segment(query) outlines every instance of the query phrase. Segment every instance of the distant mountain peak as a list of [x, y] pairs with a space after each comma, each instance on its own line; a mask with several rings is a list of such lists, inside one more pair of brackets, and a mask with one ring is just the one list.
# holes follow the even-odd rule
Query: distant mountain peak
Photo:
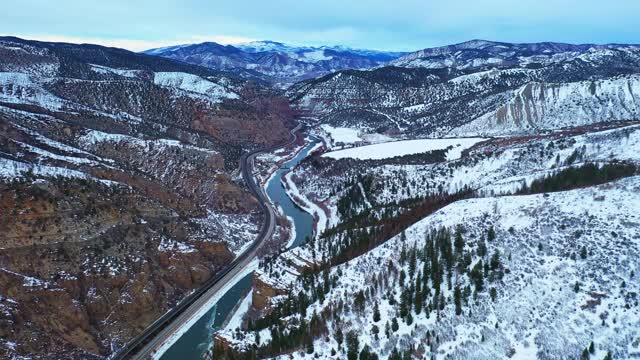
[[262, 75], [264, 79], [285, 85], [294, 82], [327, 74], [338, 70], [349, 69], [368, 69], [381, 65], [407, 53], [354, 49], [344, 46], [295, 46], [272, 40], [261, 40], [226, 46], [215, 43], [207, 43], [183, 45], [148, 50], [143, 53], [166, 57], [219, 70], [235, 71], [239, 69]]

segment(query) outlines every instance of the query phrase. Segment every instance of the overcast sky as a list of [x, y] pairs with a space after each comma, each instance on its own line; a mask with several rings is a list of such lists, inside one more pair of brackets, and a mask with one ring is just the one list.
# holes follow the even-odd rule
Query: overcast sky
[[640, 0], [437, 0], [184, 0], [180, 1], [166, 0], [20, 0], [3, 7], [0, 17], [0, 34], [52, 41], [87, 42], [127, 48], [136, 51], [173, 44], [212, 41], [228, 44], [266, 39], [301, 45], [336, 44], [362, 48], [390, 50], [413, 50], [454, 43], [477, 38], [513, 42], [555, 41], [577, 43], [640, 43], [639, 17], [640, 13]]

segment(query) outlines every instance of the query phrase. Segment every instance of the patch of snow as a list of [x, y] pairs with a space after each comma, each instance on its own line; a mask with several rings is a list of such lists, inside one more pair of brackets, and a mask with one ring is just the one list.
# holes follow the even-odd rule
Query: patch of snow
[[100, 65], [90, 64], [91, 70], [97, 73], [102, 74], [112, 74], [129, 78], [137, 78], [142, 71], [140, 70], [136, 70], [118, 69]]
[[358, 147], [335, 151], [323, 154], [324, 157], [329, 157], [334, 159], [353, 158], [363, 160], [377, 160], [399, 156], [422, 153], [437, 150], [445, 149], [451, 146], [453, 148], [447, 152], [447, 159], [452, 160], [460, 158], [463, 151], [481, 141], [487, 140], [483, 138], [445, 138], [443, 139], [431, 139], [409, 140], [383, 143]]
[[213, 102], [220, 102], [225, 99], [239, 99], [239, 95], [223, 86], [198, 76], [192, 74], [179, 72], [157, 72], [154, 76], [154, 84], [162, 86], [177, 89], [190, 93], [202, 95], [205, 98]]
[[328, 133], [332, 139], [333, 139], [334, 143], [339, 142], [347, 144], [348, 143], [353, 143], [363, 141], [359, 136], [359, 130], [354, 129], [350, 128], [338, 127], [333, 127], [327, 124], [321, 125], [321, 129]]

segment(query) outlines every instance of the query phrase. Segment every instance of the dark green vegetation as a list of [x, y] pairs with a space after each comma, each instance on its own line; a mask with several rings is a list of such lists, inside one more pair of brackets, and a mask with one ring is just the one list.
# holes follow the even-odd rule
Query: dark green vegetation
[[[465, 189], [453, 194], [442, 193], [425, 197], [417, 197], [399, 202], [374, 206], [361, 212], [322, 234], [321, 245], [325, 246], [326, 258], [327, 265], [332, 266], [348, 261], [374, 248], [402, 231], [421, 219], [456, 201], [472, 197], [474, 193], [469, 189]], [[341, 208], [348, 209], [353, 213], [353, 208], [360, 204], [362, 200], [358, 187], [354, 186], [347, 193], [339, 202]], [[322, 241], [330, 237], [332, 241]]]
[[521, 194], [532, 194], [539, 193], [563, 191], [602, 184], [622, 178], [631, 176], [638, 173], [638, 166], [632, 163], [622, 162], [613, 162], [599, 166], [593, 163], [587, 163], [578, 167], [571, 167], [556, 172], [541, 179], [534, 180], [530, 186], [525, 185], [516, 193]]

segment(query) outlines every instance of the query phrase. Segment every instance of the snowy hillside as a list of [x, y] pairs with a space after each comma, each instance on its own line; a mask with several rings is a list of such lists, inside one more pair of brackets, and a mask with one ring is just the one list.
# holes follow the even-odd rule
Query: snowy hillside
[[[329, 276], [338, 280], [322, 300], [312, 303], [306, 310], [306, 322], [311, 321], [312, 314], [326, 314], [327, 336], [314, 341], [313, 350], [322, 359], [345, 355], [348, 346], [338, 343], [336, 334], [354, 332], [358, 339], [357, 353], [367, 346], [382, 359], [388, 358], [394, 350], [411, 352], [414, 356], [459, 359], [541, 359], [578, 358], [591, 343], [595, 344], [595, 358], [602, 358], [610, 351], [617, 358], [629, 358], [640, 355], [637, 334], [640, 316], [636, 295], [639, 290], [635, 274], [639, 271], [640, 241], [636, 231], [639, 224], [640, 178], [635, 178], [596, 188], [544, 195], [475, 199], [453, 204], [404, 231], [407, 239], [397, 236], [378, 248], [345, 264], [332, 268]], [[426, 276], [422, 250], [428, 247], [424, 238], [431, 231], [445, 227], [454, 232], [457, 226], [462, 226], [463, 250], [473, 258], [468, 270], [481, 261], [489, 264], [494, 254], [500, 254], [498, 268], [485, 271], [485, 290], [465, 290], [474, 286], [469, 274], [457, 270], [449, 271], [439, 296], [434, 297], [434, 284]], [[404, 319], [398, 304], [404, 303], [403, 296], [420, 291], [415, 283], [424, 286], [421, 308], [409, 302]], [[461, 312], [457, 316], [454, 301], [456, 288], [461, 289]], [[485, 243], [487, 255], [477, 256], [480, 242]], [[365, 297], [362, 305], [353, 302], [361, 291]], [[294, 353], [294, 358], [313, 358], [301, 351]], [[487, 240], [488, 229], [495, 229], [495, 239]], [[407, 250], [409, 259], [404, 259], [398, 249]], [[412, 266], [413, 251], [417, 248], [418, 258]]]
[[[401, 155], [382, 151], [379, 144], [326, 153], [299, 164], [285, 180], [294, 199], [316, 216], [318, 237], [306, 245], [265, 260], [254, 281], [253, 309], [232, 328], [218, 333], [214, 354], [222, 354], [226, 345], [249, 356], [254, 352], [264, 358], [344, 358], [359, 354], [376, 354], [380, 359], [421, 358], [482, 359], [538, 359], [579, 358], [585, 351], [597, 360], [611, 353], [615, 359], [640, 355], [640, 340], [634, 330], [640, 326], [636, 279], [639, 266], [640, 239], [637, 235], [640, 186], [640, 128], [636, 122], [567, 129], [538, 136], [493, 138], [477, 143], [451, 159], [445, 149], [424, 147], [424, 153]], [[614, 168], [631, 168], [601, 185], [585, 183], [597, 168], [604, 174]], [[331, 154], [358, 150], [375, 147], [376, 160], [362, 160], [356, 156], [333, 159]], [[550, 186], [564, 184], [545, 193], [521, 196], [545, 181]], [[582, 174], [567, 183], [557, 180], [573, 171]]]
[[499, 134], [518, 133], [524, 131], [540, 130], [587, 125], [594, 122], [614, 121], [624, 119], [636, 119], [640, 117], [640, 104], [637, 99], [637, 94], [640, 94], [640, 75], [632, 75], [627, 77], [618, 77], [604, 80], [586, 81], [575, 83], [530, 83], [516, 90], [513, 94], [513, 98], [497, 109], [456, 129], [451, 133], [462, 134]]
[[534, 66], [509, 60], [502, 63], [484, 66], [460, 67], [453, 63], [432, 67], [415, 66], [399, 63], [366, 71], [342, 71], [299, 83], [289, 88], [287, 93], [291, 100], [301, 108], [316, 114], [322, 122], [337, 128], [349, 128], [366, 133], [408, 137], [481, 136], [485, 134], [532, 134], [540, 130], [585, 125], [605, 121], [638, 119], [638, 90], [637, 77], [640, 72], [640, 47], [620, 45], [592, 46], [553, 44], [507, 44], [482, 42], [468, 44], [461, 51], [458, 45], [428, 51], [435, 56], [461, 52], [472, 61], [481, 60], [486, 55], [475, 48], [487, 46], [496, 51], [534, 55], [566, 51], [576, 52], [575, 56], [558, 56]]
[[205, 99], [214, 102], [220, 102], [225, 99], [239, 99], [239, 95], [221, 85], [191, 74], [173, 72], [175, 73], [159, 72], [154, 75], [154, 84], [170, 88], [177, 89], [192, 93], [203, 95]]

